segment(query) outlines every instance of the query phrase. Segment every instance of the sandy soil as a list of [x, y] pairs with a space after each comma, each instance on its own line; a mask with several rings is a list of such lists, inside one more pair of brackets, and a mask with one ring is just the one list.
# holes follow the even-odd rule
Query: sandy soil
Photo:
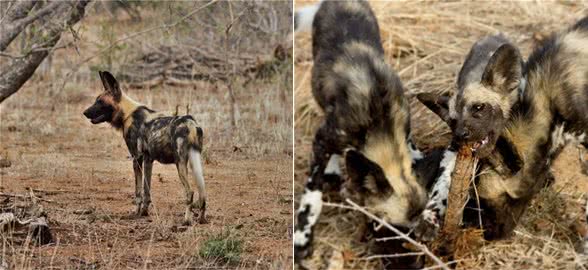
[[[134, 182], [132, 164], [120, 132], [105, 124], [94, 126], [82, 116], [82, 111], [91, 104], [101, 88], [95, 81], [65, 94], [43, 93], [44, 83], [29, 83], [17, 94], [2, 104], [0, 115], [0, 155], [13, 163], [10, 167], [0, 169], [0, 192], [25, 194], [28, 188], [39, 189], [34, 195], [52, 202], [41, 202], [49, 217], [56, 241], [54, 245], [28, 249], [5, 244], [4, 254], [15, 259], [18, 267], [76, 267], [96, 265], [106, 269], [125, 268], [179, 268], [213, 264], [198, 257], [199, 244], [209, 236], [224, 230], [230, 230], [243, 239], [245, 244], [241, 266], [249, 268], [266, 268], [279, 269], [291, 264], [291, 220], [292, 215], [291, 182], [292, 169], [291, 152], [286, 147], [265, 154], [253, 143], [235, 142], [236, 149], [226, 137], [227, 130], [209, 126], [216, 122], [204, 121], [212, 117], [223, 118], [225, 106], [213, 105], [224, 98], [224, 93], [212, 90], [194, 99], [193, 105], [206, 101], [191, 113], [203, 125], [205, 134], [205, 178], [207, 187], [209, 224], [181, 228], [184, 194], [174, 165], [154, 164], [151, 217], [133, 218]], [[183, 99], [188, 91], [184, 89], [168, 89], [164, 91], [130, 90], [129, 95], [137, 100], [152, 103], [152, 108], [168, 108], [170, 103]], [[243, 111], [252, 109], [243, 104]], [[219, 115], [213, 114], [215, 106]], [[82, 211], [90, 214], [75, 214]]]

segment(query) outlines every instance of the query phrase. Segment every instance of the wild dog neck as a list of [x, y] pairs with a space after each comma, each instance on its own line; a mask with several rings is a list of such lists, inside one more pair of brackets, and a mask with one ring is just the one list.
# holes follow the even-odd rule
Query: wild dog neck
[[135, 101], [123, 93], [120, 100], [118, 104], [117, 110], [115, 114], [111, 123], [114, 128], [118, 129], [122, 129], [124, 135], [133, 121], [132, 116], [133, 112], [137, 110], [137, 108], [141, 106], [141, 104]]
[[520, 94], [519, 100], [515, 104], [511, 113], [511, 117], [507, 125], [507, 133], [523, 156], [524, 162], [524, 167], [528, 169], [535, 169], [539, 166], [546, 166], [545, 162], [550, 162], [553, 157], [550, 154], [550, 150], [555, 142], [552, 134], [558, 126], [575, 126], [575, 119], [567, 119], [562, 113], [561, 103], [556, 101], [555, 93], [562, 93], [562, 86], [554, 72], [548, 68], [542, 69], [535, 69], [530, 71], [525, 78], [525, 85]]

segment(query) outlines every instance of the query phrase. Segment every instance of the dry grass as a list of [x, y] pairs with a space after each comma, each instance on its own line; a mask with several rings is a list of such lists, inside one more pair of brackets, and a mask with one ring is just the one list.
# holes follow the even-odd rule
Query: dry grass
[[[396, 1], [385, 2], [373, 1], [372, 6], [379, 22], [387, 60], [399, 74], [411, 100], [412, 128], [418, 146], [425, 149], [437, 145], [446, 145], [449, 139], [449, 129], [437, 117], [412, 97], [417, 93], [454, 91], [456, 76], [467, 53], [473, 43], [483, 36], [502, 32], [519, 46], [525, 57], [530, 53], [537, 39], [570, 25], [587, 14], [586, 3], [557, 1], [515, 2], [500, 1], [496, 2], [445, 1], [440, 2]], [[581, 198], [588, 190], [587, 177], [581, 174], [575, 149], [568, 147], [554, 165], [556, 184], [542, 192], [536, 199], [516, 230], [516, 235], [508, 240], [484, 243], [480, 249], [460, 255], [459, 269], [572, 269], [585, 267], [586, 258], [575, 253], [579, 238], [570, 227], [581, 219]], [[322, 118], [322, 114], [313, 100], [310, 90], [310, 73], [312, 65], [311, 40], [308, 32], [295, 36], [295, 146], [295, 192], [300, 195], [306, 174], [312, 136]], [[317, 227], [315, 242], [315, 256], [306, 264], [316, 267], [326, 264], [334, 249], [344, 253], [346, 268], [374, 268], [379, 262], [364, 260], [369, 255], [365, 243], [358, 242], [357, 229], [362, 222], [361, 214], [354, 211], [327, 207]], [[311, 1], [296, 1], [295, 6], [303, 6]]]
[[[132, 98], [156, 110], [174, 112], [177, 105], [181, 114], [186, 112], [186, 105], [204, 132], [204, 173], [208, 197], [207, 208], [210, 224], [180, 227], [184, 204], [183, 191], [174, 166], [154, 164], [151, 217], [132, 219], [134, 186], [132, 165], [122, 135], [106, 124], [93, 126], [81, 114], [103, 89], [94, 70], [108, 68], [115, 73], [140, 50], [161, 44], [200, 46], [213, 46], [216, 38], [208, 43], [207, 35], [222, 34], [222, 26], [216, 26], [207, 21], [212, 15], [189, 20], [178, 27], [127, 40], [107, 50], [112, 41], [131, 33], [173, 21], [203, 2], [152, 2], [141, 7], [143, 21], [133, 22], [120, 9], [118, 19], [90, 8], [85, 19], [74, 28], [80, 39], [75, 42], [76, 47], [56, 51], [51, 68], [44, 74], [41, 69], [20, 91], [0, 105], [0, 159], [8, 159], [13, 165], [0, 169], [0, 191], [21, 194], [29, 187], [42, 190], [61, 190], [54, 194], [36, 194], [56, 203], [43, 202], [57, 243], [40, 247], [17, 241], [1, 233], [0, 265], [5, 262], [13, 269], [59, 268], [64, 269], [158, 269], [213, 268], [282, 269], [291, 264], [291, 210], [292, 80], [291, 63], [281, 68], [273, 77], [242, 84], [248, 78], [236, 77], [233, 85], [237, 102], [237, 126], [232, 130], [230, 123], [228, 91], [225, 83], [200, 81], [184, 87], [161, 86], [148, 89], [129, 89], [123, 80], [122, 87]], [[199, 251], [208, 247], [204, 243], [222, 234], [227, 231], [242, 244], [220, 252], [228, 256], [224, 259]], [[259, 46], [260, 42], [249, 44], [248, 53], [263, 56], [274, 51]], [[272, 42], [288, 42], [285, 32], [264, 34]], [[63, 37], [65, 42], [73, 40], [69, 33]], [[91, 210], [89, 214], [75, 214], [87, 209]], [[216, 17], [218, 24], [225, 18]], [[208, 27], [198, 28], [204, 22]], [[240, 34], [237, 27], [233, 35]]]

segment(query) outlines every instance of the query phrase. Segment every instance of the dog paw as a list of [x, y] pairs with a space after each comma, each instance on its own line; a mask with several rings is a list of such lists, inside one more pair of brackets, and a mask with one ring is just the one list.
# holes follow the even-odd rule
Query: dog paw
[[203, 216], [199, 218], [199, 224], [207, 224], [210, 222]]
[[142, 207], [138, 209], [137, 215], [140, 216], [144, 217], [149, 216], [148, 207]]
[[190, 226], [192, 222], [191, 221], [190, 219], [184, 219], [182, 222], [182, 226]]
[[300, 262], [304, 259], [307, 258], [312, 255], [313, 252], [312, 245], [309, 244], [304, 246], [294, 245], [294, 250], [295, 262]]
[[434, 240], [437, 236], [440, 227], [439, 220], [436, 214], [431, 210], [425, 209], [419, 218], [417, 225], [414, 230], [415, 235], [418, 240], [424, 242], [430, 242]]

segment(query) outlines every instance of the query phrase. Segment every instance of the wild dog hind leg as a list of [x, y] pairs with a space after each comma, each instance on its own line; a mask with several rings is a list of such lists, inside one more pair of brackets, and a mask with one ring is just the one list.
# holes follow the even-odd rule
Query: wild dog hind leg
[[178, 172], [179, 178], [184, 188], [186, 201], [185, 202], [185, 212], [183, 221], [184, 225], [190, 225], [192, 218], [192, 214], [191, 207], [193, 200], [193, 192], [190, 187], [188, 180], [187, 181], [188, 173], [187, 160], [184, 159], [179, 161], [176, 165]]
[[143, 178], [142, 180], [143, 175], [142, 170], [143, 170], [142, 166], [142, 162], [143, 162], [142, 158], [136, 158], [134, 159], [133, 160], [133, 167], [135, 179], [135, 195], [134, 202], [136, 206], [136, 214], [140, 216], [140, 212], [142, 204], [142, 198]]
[[149, 157], [144, 157], [143, 168], [143, 196], [142, 205], [140, 209], [139, 214], [142, 216], [148, 216], [148, 212], [151, 201], [150, 192], [151, 181], [151, 177], [153, 162]]

